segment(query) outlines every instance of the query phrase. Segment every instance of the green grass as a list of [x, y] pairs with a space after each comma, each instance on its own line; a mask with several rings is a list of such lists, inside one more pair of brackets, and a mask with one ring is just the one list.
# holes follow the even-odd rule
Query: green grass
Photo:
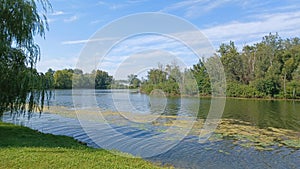
[[1, 122], [0, 123], [0, 155], [1, 157], [0, 168], [42, 168], [102, 168], [121, 168], [164, 168], [157, 165], [139, 158], [129, 158], [117, 155], [108, 151], [101, 149], [94, 149], [81, 144], [72, 138], [64, 136], [57, 136], [49, 134], [44, 134], [26, 127], [18, 126]]

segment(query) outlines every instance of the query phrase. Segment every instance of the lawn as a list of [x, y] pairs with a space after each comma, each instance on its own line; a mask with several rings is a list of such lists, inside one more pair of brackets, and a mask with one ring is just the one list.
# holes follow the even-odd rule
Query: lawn
[[117, 168], [164, 168], [156, 164], [152, 163], [139, 158], [132, 158], [121, 156], [102, 149], [94, 149], [81, 144], [72, 138], [64, 136], [57, 136], [49, 134], [44, 134], [26, 127], [18, 126], [11, 124], [0, 122], [0, 153], [1, 159], [0, 168], [73, 168], [110, 168], [108, 169]]

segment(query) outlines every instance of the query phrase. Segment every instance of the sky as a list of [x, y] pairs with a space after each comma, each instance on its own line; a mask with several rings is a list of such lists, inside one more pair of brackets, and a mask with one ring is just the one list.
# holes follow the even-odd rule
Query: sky
[[[41, 59], [37, 64], [38, 71], [45, 72], [50, 68], [57, 70], [68, 68], [76, 68], [91, 41], [97, 33], [112, 24], [127, 16], [149, 12], [153, 12], [161, 14], [169, 14], [195, 26], [207, 39], [215, 51], [221, 43], [228, 43], [233, 40], [240, 51], [244, 45], [250, 45], [261, 41], [262, 37], [271, 33], [278, 33], [280, 37], [285, 38], [299, 37], [300, 33], [300, 0], [242, 0], [190, 0], [180, 1], [170, 0], [166, 1], [150, 0], [130, 0], [118, 1], [112, 0], [108, 1], [90, 0], [50, 0], [53, 10], [47, 13], [47, 16], [50, 29], [46, 34], [46, 39], [36, 37], [36, 42], [40, 45], [41, 51]], [[93, 60], [93, 64], [95, 64], [97, 69], [104, 70], [118, 79], [126, 79], [128, 74], [136, 74], [141, 75], [146, 73], [150, 69], [157, 66], [159, 63], [163, 65], [173, 63], [180, 65], [184, 68], [196, 64], [200, 56], [186, 44], [182, 43], [180, 33], [167, 35], [146, 32], [127, 37], [120, 40], [113, 44], [108, 52], [98, 60]], [[115, 38], [113, 33], [118, 34], [118, 32], [133, 30], [136, 25], [128, 25], [124, 26], [120, 26], [105, 37], [108, 45], [110, 40]], [[104, 48], [98, 43], [99, 48], [95, 47], [92, 52], [100, 54], [97, 50]], [[156, 27], [167, 28], [162, 22], [157, 24]], [[185, 33], [185, 36], [193, 37], [193, 34]], [[147, 24], [147, 19], [141, 22]], [[102, 38], [101, 43], [106, 44]], [[188, 41], [196, 41], [196, 38]]]

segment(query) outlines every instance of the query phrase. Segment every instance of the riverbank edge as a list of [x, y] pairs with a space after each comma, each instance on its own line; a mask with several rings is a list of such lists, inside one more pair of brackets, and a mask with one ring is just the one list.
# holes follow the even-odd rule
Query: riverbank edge
[[[117, 151], [114, 153], [104, 149], [97, 149], [86, 146], [87, 145], [71, 137], [42, 133], [36, 130], [30, 129], [30, 128], [0, 121], [0, 154], [3, 161], [0, 165], [0, 168], [26, 168], [36, 166], [39, 168], [89, 168], [93, 167], [110, 168], [173, 168], [171, 165], [163, 166], [159, 163], [155, 163], [124, 153]], [[67, 161], [62, 161], [59, 157], [63, 157]], [[71, 157], [67, 159], [64, 157]]]
[[[223, 98], [247, 100], [258, 100], [275, 101], [300, 101], [300, 98], [293, 98], [295, 99], [287, 98], [282, 98], [268, 97], [270, 96], [264, 97], [254, 97], [256, 96], [250, 97], [244, 97], [236, 96], [238, 97], [230, 96], [214, 96], [207, 94], [189, 95], [181, 95], [165, 94], [166, 97], [173, 98], [209, 98], [207, 99], [216, 98]], [[141, 90], [136, 88], [132, 89], [117, 89], [111, 88], [113, 89], [83, 89], [84, 90], [121, 90], [127, 90], [131, 92], [129, 93], [139, 93], [147, 95], [149, 95], [149, 93], [147, 93]], [[65, 90], [72, 90], [74, 89], [51, 89], [52, 92], [56, 90], [60, 91]], [[76, 87], [74, 90], [83, 90], [79, 88], [77, 89]]]
[[[296, 99], [282, 98], [263, 97], [259, 98], [260, 97], [240, 97], [224, 96], [220, 96], [204, 95], [166, 95], [166, 97], [173, 98], [202, 98], [213, 99], [211, 98], [228, 99], [226, 98], [230, 99], [247, 100], [254, 100], [271, 101], [300, 101], [300, 99]], [[140, 93], [144, 94], [149, 95], [149, 94], [142, 92]]]

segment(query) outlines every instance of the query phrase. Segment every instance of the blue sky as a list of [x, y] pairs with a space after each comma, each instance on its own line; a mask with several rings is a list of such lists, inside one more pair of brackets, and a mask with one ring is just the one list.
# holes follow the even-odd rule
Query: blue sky
[[[147, 0], [104, 1], [94, 0], [50, 0], [54, 11], [47, 14], [50, 29], [46, 34], [46, 39], [36, 38], [37, 42], [40, 46], [42, 51], [42, 56], [40, 61], [37, 65], [38, 70], [44, 72], [49, 68], [56, 70], [66, 68], [75, 68], [76, 63], [80, 54], [88, 39], [104, 26], [121, 17], [142, 12], [159, 12], [174, 15], [184, 19], [198, 27], [201, 32], [209, 39], [216, 49], [221, 43], [227, 43], [232, 39], [241, 50], [243, 45], [250, 44], [260, 41], [262, 37], [270, 32], [275, 33], [277, 31], [282, 38], [299, 37], [300, 31], [300, 0], [263, 0], [203, 0], [169, 1]], [[132, 50], [135, 45], [140, 46], [144, 44], [133, 43], [133, 41], [139, 42], [143, 39], [149, 39], [150, 34], [126, 40], [114, 47], [115, 51], [112, 51], [98, 68], [107, 71], [113, 75], [121, 63], [128, 61], [128, 57], [133, 56], [131, 60], [142, 54], [140, 50], [136, 51]], [[170, 47], [158, 49], [166, 56], [170, 53], [174, 55], [179, 52], [174, 45], [174, 50]], [[150, 39], [156, 43], [151, 45], [162, 45], [171, 41], [163, 37], [158, 42], [154, 35]], [[188, 58], [183, 60], [184, 64], [190, 65], [198, 59], [194, 57], [194, 59]], [[139, 59], [144, 61], [155, 60], [153, 63], [157, 64], [161, 58], [153, 58], [148, 59]], [[128, 44], [132, 45], [130, 52], [122, 50]], [[140, 70], [128, 71], [122, 74], [142, 72]], [[153, 53], [160, 54], [155, 47], [149, 54]], [[182, 48], [180, 53], [184, 52], [188, 53], [188, 50]], [[149, 41], [145, 44], [149, 45]]]

